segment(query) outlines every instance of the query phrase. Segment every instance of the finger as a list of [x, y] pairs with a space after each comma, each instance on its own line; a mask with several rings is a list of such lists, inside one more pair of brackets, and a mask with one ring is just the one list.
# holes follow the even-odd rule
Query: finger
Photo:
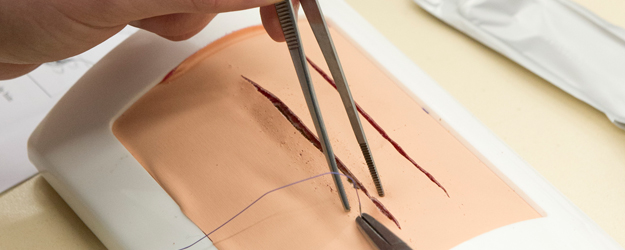
[[37, 68], [41, 64], [16, 64], [4, 63], [0, 63], [0, 80], [6, 80], [18, 77], [28, 73]]
[[173, 14], [148, 18], [131, 22], [130, 24], [134, 26], [154, 33], [170, 40], [176, 41], [185, 40], [191, 37], [201, 31], [217, 14], [200, 14], [182, 13], [180, 14]]
[[265, 6], [260, 8], [260, 12], [262, 23], [265, 29], [268, 34], [274, 41], [279, 42], [284, 42], [285, 40], [277, 15], [277, 12], [274, 5], [271, 6]]
[[241, 10], [246, 9], [270, 5], [282, 1], [280, 0], [115, 0], [114, 10], [120, 11], [125, 16], [129, 16], [134, 20], [177, 13], [217, 13]]
[[[265, 6], [260, 8], [260, 12], [262, 23], [265, 29], [269, 35], [272, 39], [278, 42], [285, 42], [284, 36], [277, 14], [274, 4], [269, 6]], [[294, 10], [297, 20], [299, 8], [299, 0], [293, 0]]]

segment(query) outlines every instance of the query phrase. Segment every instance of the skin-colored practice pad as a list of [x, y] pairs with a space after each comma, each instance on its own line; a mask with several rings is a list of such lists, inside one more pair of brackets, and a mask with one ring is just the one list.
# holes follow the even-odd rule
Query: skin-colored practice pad
[[[245, 76], [277, 95], [314, 131], [313, 125], [285, 44], [273, 42], [261, 27], [252, 27], [231, 34], [209, 45], [186, 60], [163, 82], [149, 91], [128, 109], [113, 125], [114, 134], [142, 165], [180, 206], [184, 213], [205, 232], [211, 231], [265, 192], [289, 183], [328, 171], [323, 154], [299, 133], [266, 98], [240, 76]], [[337, 31], [330, 29], [354, 98], [408, 154], [440, 181], [449, 193], [449, 197], [401, 155], [361, 117], [386, 193], [380, 200], [397, 218], [402, 227], [401, 231], [380, 213], [370, 201], [361, 195], [363, 210], [376, 218], [415, 249], [448, 249], [475, 236], [508, 224], [539, 217], [538, 213], [521, 198], [436, 120], [428, 114], [369, 58]], [[343, 211], [329, 175], [273, 193], [210, 237], [220, 249], [371, 249], [370, 245], [358, 230], [354, 219], [358, 213], [355, 192], [346, 181], [346, 191], [354, 208], [349, 214]], [[374, 195], [375, 189], [338, 94], [318, 73], [311, 69], [322, 113], [336, 154]], [[323, 58], [307, 24], [299, 22], [307, 55], [327, 72]]]

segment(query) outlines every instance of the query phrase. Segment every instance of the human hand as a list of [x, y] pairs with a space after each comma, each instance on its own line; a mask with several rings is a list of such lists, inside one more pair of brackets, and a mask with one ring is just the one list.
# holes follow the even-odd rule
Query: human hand
[[[218, 13], [259, 7], [264, 27], [270, 36], [277, 41], [285, 41], [273, 4], [282, 0], [17, 0], [0, 0], [0, 80], [13, 78], [28, 73], [43, 63], [64, 59], [81, 53], [101, 43], [121, 30], [128, 24], [150, 31], [163, 37], [175, 41], [186, 40], [201, 31]], [[299, 0], [294, 0], [295, 7], [299, 6]]]

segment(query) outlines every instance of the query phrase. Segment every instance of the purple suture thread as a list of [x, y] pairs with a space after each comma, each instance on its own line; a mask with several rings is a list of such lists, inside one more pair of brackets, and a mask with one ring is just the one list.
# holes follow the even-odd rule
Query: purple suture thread
[[[304, 182], [313, 179], [323, 176], [333, 174], [343, 176], [349, 179], [354, 183], [356, 183], [351, 177], [337, 172], [328, 172], [320, 174], [310, 177], [276, 188], [265, 193], [258, 198], [235, 215], [222, 224], [193, 243], [185, 247], [178, 249], [181, 250], [187, 249], [198, 243], [202, 240], [218, 230], [233, 220], [244, 212], [264, 197], [269, 194], [282, 189]], [[356, 184], [353, 184], [356, 191], [359, 207], [359, 212], [361, 216], [362, 214], [361, 202], [360, 200]]]

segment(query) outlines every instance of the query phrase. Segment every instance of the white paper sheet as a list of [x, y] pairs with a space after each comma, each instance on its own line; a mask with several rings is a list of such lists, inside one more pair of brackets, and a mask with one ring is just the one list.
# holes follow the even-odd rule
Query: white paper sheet
[[0, 193], [25, 180], [38, 172], [28, 159], [26, 146], [28, 138], [37, 125], [62, 96], [89, 68], [120, 43], [135, 32], [137, 29], [129, 26], [103, 43], [77, 56], [63, 60], [44, 64], [35, 70], [24, 76], [14, 79], [0, 82]]

